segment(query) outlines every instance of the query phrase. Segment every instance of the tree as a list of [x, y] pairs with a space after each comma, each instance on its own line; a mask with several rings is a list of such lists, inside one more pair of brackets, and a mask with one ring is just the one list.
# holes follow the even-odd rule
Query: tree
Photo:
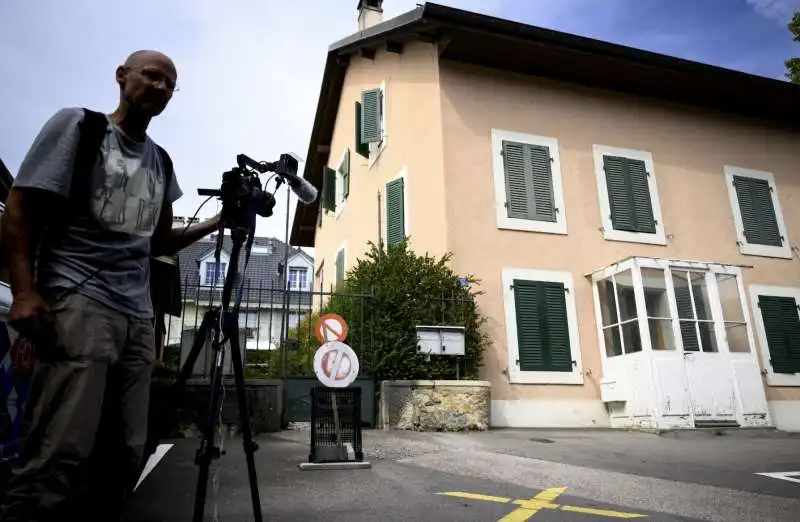
[[[787, 70], [786, 76], [795, 84], [800, 84], [800, 57], [796, 57], [788, 60], [785, 63]], [[800, 42], [800, 10], [793, 15], [791, 22], [790, 20], [788, 27], [793, 35], [793, 40], [796, 42]]]
[[355, 350], [359, 357], [362, 373], [378, 380], [417, 379], [452, 379], [456, 377], [456, 359], [451, 356], [424, 356], [417, 354], [415, 325], [448, 325], [465, 327], [466, 355], [460, 363], [460, 375], [463, 379], [466, 373], [474, 377], [482, 363], [482, 356], [490, 340], [482, 329], [485, 319], [478, 311], [475, 297], [483, 293], [475, 289], [479, 281], [469, 276], [465, 287], [460, 278], [449, 266], [450, 252], [438, 259], [428, 255], [420, 256], [409, 250], [405, 241], [382, 250], [371, 242], [366, 253], [347, 274], [345, 280], [320, 311], [303, 320], [290, 333], [290, 339], [296, 340], [297, 346], [288, 356], [289, 374], [308, 374], [318, 343], [313, 334], [313, 326], [320, 314], [337, 313], [346, 320], [349, 332], [345, 342]]

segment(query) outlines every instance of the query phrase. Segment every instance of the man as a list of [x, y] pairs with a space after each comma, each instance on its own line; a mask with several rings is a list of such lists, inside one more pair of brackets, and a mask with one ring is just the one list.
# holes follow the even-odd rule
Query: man
[[[172, 203], [183, 194], [169, 166], [168, 156], [146, 135], [149, 122], [164, 111], [176, 88], [177, 72], [171, 59], [157, 51], [137, 51], [115, 70], [120, 92], [118, 108], [108, 116], [107, 129], [95, 161], [83, 172], [73, 172], [83, 110], [61, 109], [42, 128], [22, 164], [7, 201], [1, 229], [3, 257], [9, 269], [13, 299], [9, 323], [35, 343], [37, 359], [26, 411], [27, 434], [0, 509], [0, 521], [47, 521], [91, 507], [98, 510], [90, 515], [80, 512], [83, 520], [119, 521], [128, 496], [138, 478], [147, 432], [147, 416], [154, 337], [149, 282], [150, 256], [171, 255], [217, 229], [217, 218], [184, 230], [172, 228]], [[87, 175], [86, 208], [80, 211], [69, 196], [72, 181]]]

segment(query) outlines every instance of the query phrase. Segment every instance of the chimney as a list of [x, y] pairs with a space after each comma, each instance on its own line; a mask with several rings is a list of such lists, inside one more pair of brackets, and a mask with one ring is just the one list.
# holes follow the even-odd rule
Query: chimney
[[380, 23], [383, 21], [383, 17], [382, 0], [359, 0], [358, 9], [359, 13], [358, 18], [358, 23], [359, 31], [364, 31], [364, 30]]

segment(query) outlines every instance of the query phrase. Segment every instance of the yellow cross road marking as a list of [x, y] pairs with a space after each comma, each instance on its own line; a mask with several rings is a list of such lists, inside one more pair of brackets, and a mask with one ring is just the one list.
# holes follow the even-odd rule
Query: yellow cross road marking
[[555, 499], [564, 492], [567, 488], [564, 487], [560, 488], [551, 488], [543, 490], [532, 499], [528, 500], [516, 500], [512, 502], [520, 507], [502, 518], [499, 522], [525, 522], [542, 509], [558, 509], [559, 505], [549, 502]]
[[498, 522], [526, 522], [538, 512], [543, 509], [558, 510], [582, 514], [625, 519], [646, 517], [647, 515], [565, 505], [560, 505], [552, 502], [566, 491], [567, 487], [551, 488], [543, 490], [532, 499], [517, 499], [464, 492], [446, 492], [438, 493], [441, 495], [465, 499], [486, 501], [498, 503], [511, 503], [519, 507], [499, 520]]

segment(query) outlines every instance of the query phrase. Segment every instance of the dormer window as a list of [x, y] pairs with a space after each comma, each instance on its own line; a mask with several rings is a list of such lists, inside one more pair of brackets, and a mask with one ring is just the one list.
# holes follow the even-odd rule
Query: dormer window
[[307, 277], [308, 269], [304, 267], [290, 267], [288, 277], [289, 284], [289, 288], [295, 290], [305, 290], [307, 287]]
[[202, 263], [201, 270], [201, 285], [212, 285], [223, 286], [228, 264], [226, 260], [221, 259], [218, 264], [213, 258]]

